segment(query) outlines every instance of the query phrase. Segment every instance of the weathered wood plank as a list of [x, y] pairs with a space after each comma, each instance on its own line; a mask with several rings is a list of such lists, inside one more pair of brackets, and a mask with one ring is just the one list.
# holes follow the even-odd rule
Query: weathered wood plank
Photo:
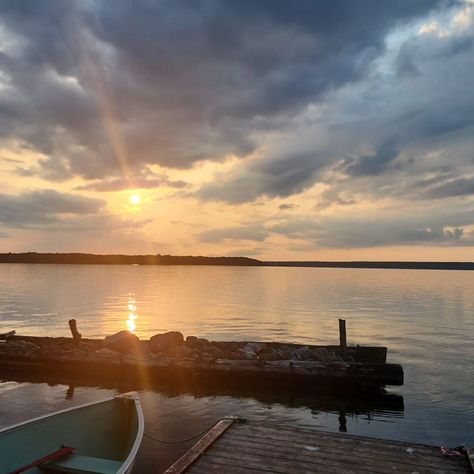
[[[256, 448], [238, 449], [234, 446], [225, 448], [216, 446], [208, 456], [212, 459], [226, 458], [230, 457], [238, 462], [238, 457], [244, 460], [253, 459], [256, 455], [262, 459], [261, 464], [271, 470], [275, 470], [275, 466], [299, 466], [299, 469], [305, 469], [314, 472], [324, 472], [328, 474], [336, 474], [356, 470], [370, 474], [381, 474], [394, 473], [391, 465], [389, 469], [373, 469], [364, 463], [358, 463], [350, 459], [342, 459], [339, 457], [327, 457], [321, 458], [315, 453], [308, 456], [301, 456], [297, 453], [286, 455], [278, 449], [273, 450], [269, 449], [260, 449]], [[241, 464], [247, 461], [240, 461]]]
[[188, 451], [171, 466], [166, 470], [164, 474], [179, 474], [183, 472], [193, 464], [233, 423], [235, 419], [227, 419], [221, 420], [209, 431]]
[[[208, 454], [212, 460], [220, 460], [247, 468], [260, 468], [264, 467], [271, 472], [286, 473], [301, 473], [305, 472], [312, 473], [324, 470], [324, 472], [330, 472], [326, 470], [327, 464], [308, 462], [298, 459], [284, 459], [277, 457], [277, 454], [271, 455], [243, 453], [225, 452], [213, 452]], [[331, 474], [338, 472], [364, 472], [372, 474], [366, 468], [362, 469], [355, 465], [342, 465], [334, 461], [330, 467], [337, 468], [337, 472], [333, 470]]]
[[375, 442], [381, 447], [386, 446], [388, 449], [407, 448], [411, 446], [416, 447], [421, 452], [425, 452], [429, 454], [434, 452], [439, 453], [438, 447], [430, 445], [377, 438], [359, 436], [355, 435], [335, 433], [310, 428], [282, 425], [270, 423], [261, 424], [253, 423], [236, 425], [233, 430], [254, 436], [259, 435], [266, 437], [271, 435], [277, 437], [282, 437], [283, 439], [310, 436], [332, 439], [351, 444], [356, 441], [371, 445]]
[[[423, 447], [419, 447], [415, 444], [407, 444], [403, 446], [395, 445], [392, 450], [377, 443], [372, 443], [368, 440], [361, 441], [349, 437], [346, 440], [342, 434], [340, 442], [331, 448], [331, 443], [328, 444], [323, 438], [314, 438], [304, 437], [299, 440], [300, 444], [311, 445], [326, 449], [332, 449], [336, 447], [335, 451], [343, 452], [346, 451], [350, 452], [353, 459], [357, 460], [358, 458], [367, 459], [377, 453], [377, 457], [382, 458], [388, 462], [401, 463], [414, 466], [429, 466], [442, 469], [447, 472], [459, 472], [460, 468], [463, 473], [467, 466], [467, 462], [466, 458], [443, 458], [438, 449], [434, 447], [428, 452], [423, 450]], [[257, 438], [251, 437], [256, 443], [258, 438], [264, 443], [270, 443], [277, 448], [296, 442], [294, 436], [285, 438], [275, 439], [270, 432], [266, 437]], [[236, 439], [237, 435], [233, 435], [232, 439]]]
[[[350, 452], [344, 451], [338, 446], [334, 445], [330, 448], [319, 444], [316, 446], [309, 440], [306, 446], [287, 443], [276, 444], [270, 439], [265, 443], [252, 438], [248, 440], [240, 440], [231, 435], [227, 438], [220, 439], [214, 446], [211, 456], [221, 450], [244, 454], [248, 453], [255, 454], [259, 453], [280, 458], [300, 460], [324, 465], [333, 464], [341, 468], [347, 468], [356, 465], [364, 466], [368, 472], [379, 473], [392, 473], [394, 469], [403, 468], [412, 471], [429, 468], [431, 472], [459, 472], [459, 464], [452, 466], [447, 466], [444, 459], [411, 456], [403, 458], [388, 457], [381, 454], [367, 451], [363, 457], [351, 450]], [[383, 458], [384, 463], [379, 462]]]
[[240, 466], [234, 464], [230, 464], [224, 461], [224, 462], [215, 461], [209, 458], [205, 455], [204, 457], [200, 458], [198, 462], [193, 465], [185, 472], [191, 474], [205, 474], [214, 473], [237, 474], [260, 474], [264, 473], [273, 472], [263, 468], [254, 469], [244, 468]]
[[[305, 434], [295, 434], [292, 429], [288, 434], [285, 429], [277, 431], [270, 428], [257, 434], [257, 426], [254, 432], [245, 431], [236, 429], [225, 441], [239, 443], [251, 442], [253, 444], [261, 443], [283, 448], [288, 446], [296, 449], [309, 445], [314, 445], [326, 451], [338, 451], [350, 448], [352, 455], [362, 457], [373, 457], [374, 450], [386, 459], [396, 461], [403, 459], [412, 464], [417, 460], [442, 465], [447, 468], [451, 465], [455, 467], [464, 463], [463, 458], [443, 458], [437, 447], [428, 447], [421, 445], [405, 443], [397, 443], [392, 446], [372, 439], [355, 437], [348, 435], [333, 434], [333, 436], [328, 436], [324, 433], [317, 432], [311, 435]], [[406, 452], [411, 446], [414, 451]]]
[[199, 456], [189, 472], [196, 474], [219, 473], [240, 474], [247, 472], [254, 474], [265, 472], [284, 474], [289, 473], [362, 474], [420, 473], [441, 474], [473, 473], [467, 458], [444, 458], [436, 446], [367, 438], [319, 431], [313, 429], [254, 423], [245, 424], [234, 424], [231, 429], [213, 443], [204, 455]]

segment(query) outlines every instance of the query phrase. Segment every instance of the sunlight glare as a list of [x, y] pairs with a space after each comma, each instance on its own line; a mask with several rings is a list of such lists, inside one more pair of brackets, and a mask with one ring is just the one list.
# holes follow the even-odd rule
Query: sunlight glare
[[137, 315], [135, 313], [136, 309], [136, 301], [130, 296], [129, 295], [128, 302], [128, 311], [129, 309], [128, 318], [126, 324], [129, 331], [133, 333], [136, 329], [136, 324], [135, 320], [137, 319]]
[[141, 198], [139, 194], [134, 193], [129, 196], [129, 200], [130, 204], [135, 205], [139, 205], [141, 201]]

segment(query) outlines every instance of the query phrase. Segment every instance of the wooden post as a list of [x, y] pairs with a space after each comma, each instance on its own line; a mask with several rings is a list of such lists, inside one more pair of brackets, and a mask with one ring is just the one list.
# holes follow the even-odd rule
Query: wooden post
[[81, 341], [81, 335], [78, 331], [77, 329], [76, 320], [75, 319], [71, 319], [70, 321], [69, 319], [69, 325], [74, 341], [76, 345], [79, 345]]
[[340, 347], [342, 351], [345, 351], [347, 348], [346, 327], [346, 321], [342, 319], [339, 319], [339, 327]]

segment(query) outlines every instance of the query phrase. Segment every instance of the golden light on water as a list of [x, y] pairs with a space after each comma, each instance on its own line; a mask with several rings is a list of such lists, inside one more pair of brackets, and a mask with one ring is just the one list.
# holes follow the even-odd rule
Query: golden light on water
[[133, 333], [136, 329], [136, 321], [137, 317], [136, 310], [136, 302], [134, 298], [130, 296], [129, 295], [128, 302], [128, 318], [126, 322], [128, 330]]
[[131, 205], [135, 205], [135, 206], [140, 204], [141, 200], [141, 196], [138, 194], [134, 193], [129, 196], [129, 201]]

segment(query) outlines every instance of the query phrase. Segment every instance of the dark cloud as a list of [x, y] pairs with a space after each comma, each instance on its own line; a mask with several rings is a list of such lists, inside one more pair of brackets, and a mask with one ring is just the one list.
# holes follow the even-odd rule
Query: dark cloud
[[342, 167], [342, 171], [345, 173], [353, 176], [378, 175], [384, 172], [391, 163], [391, 162], [397, 158], [399, 152], [394, 140], [389, 140], [377, 147], [377, 148], [373, 154], [361, 156], [357, 158], [351, 158], [345, 161]]
[[[17, 140], [46, 156], [39, 164], [39, 173], [48, 180], [61, 180], [76, 175], [89, 179], [101, 179], [135, 172], [150, 163], [182, 168], [200, 160], [219, 160], [230, 154], [245, 156], [256, 148], [255, 131], [273, 130], [282, 119], [290, 117], [328, 92], [363, 77], [372, 61], [384, 48], [386, 33], [401, 22], [413, 20], [448, 2], [430, 0], [386, 2], [305, 1], [291, 2], [277, 0], [241, 1], [140, 1], [88, 2], [52, 0], [5, 0], [0, 3], [0, 26], [13, 41], [0, 55], [0, 67], [7, 86], [0, 99], [0, 138]], [[275, 177], [254, 191], [258, 194], [287, 195], [306, 186], [305, 159], [299, 163], [297, 153], [287, 158], [295, 163], [294, 173], [284, 164], [255, 170], [258, 178]]]
[[425, 198], [434, 198], [438, 199], [459, 196], [470, 196], [474, 195], [474, 177], [469, 178], [461, 178], [449, 180], [434, 185], [425, 190], [422, 196]]
[[303, 154], [297, 156], [289, 155], [281, 157], [267, 156], [264, 160], [252, 161], [228, 178], [217, 180], [204, 186], [197, 194], [203, 200], [223, 201], [234, 204], [239, 204], [253, 201], [262, 196], [273, 197], [287, 197], [299, 192], [303, 191], [314, 184], [315, 174], [324, 164], [315, 154]]
[[89, 214], [97, 214], [104, 206], [106, 201], [70, 194], [66, 194], [51, 190], [45, 190], [41, 191], [35, 191], [19, 195], [0, 195], [0, 223], [5, 226], [22, 227], [32, 227], [38, 225], [54, 223], [62, 216], [67, 215], [83, 216]]

